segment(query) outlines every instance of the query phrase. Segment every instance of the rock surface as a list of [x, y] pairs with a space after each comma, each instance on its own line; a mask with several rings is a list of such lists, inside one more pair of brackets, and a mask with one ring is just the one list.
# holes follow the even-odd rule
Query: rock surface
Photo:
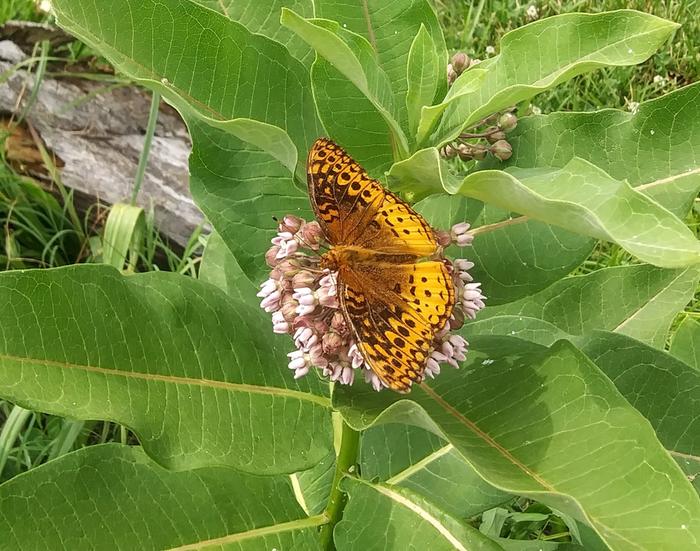
[[[139, 88], [121, 83], [90, 80], [77, 73], [75, 77], [53, 76], [49, 72], [42, 81], [35, 102], [29, 110], [26, 119], [36, 130], [47, 147], [60, 159], [62, 181], [67, 186], [109, 204], [129, 200], [141, 150], [150, 106], [150, 94]], [[162, 103], [144, 181], [137, 201], [142, 207], [154, 207], [156, 221], [161, 232], [183, 246], [195, 227], [202, 222], [203, 216], [192, 200], [188, 188], [188, 158], [191, 146], [185, 125], [177, 113], [169, 106]], [[4, 83], [0, 78], [0, 113], [20, 114], [29, 100], [34, 83], [34, 75], [14, 66], [27, 58], [26, 54], [10, 41], [0, 41], [0, 73], [12, 74]]]

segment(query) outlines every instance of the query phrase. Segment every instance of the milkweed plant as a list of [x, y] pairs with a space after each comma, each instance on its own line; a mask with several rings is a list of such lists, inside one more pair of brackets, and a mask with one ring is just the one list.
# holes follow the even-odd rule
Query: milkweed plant
[[[493, 54], [479, 62], [462, 53], [449, 55], [435, 12], [425, 0], [339, 1], [52, 0], [56, 23], [105, 57], [125, 76], [163, 96], [185, 118], [191, 137], [190, 184], [193, 197], [212, 225], [198, 279], [171, 273], [127, 274], [102, 264], [0, 273], [0, 397], [31, 409], [83, 420], [110, 419], [133, 431], [140, 445], [106, 444], [72, 452], [0, 484], [0, 548], [113, 549], [535, 549], [692, 550], [700, 547], [699, 457], [700, 379], [698, 321], [678, 317], [697, 288], [700, 245], [685, 221], [700, 188], [700, 84], [692, 84], [638, 105], [634, 112], [615, 110], [528, 114], [531, 98], [583, 73], [644, 62], [672, 36], [679, 25], [635, 10], [571, 14], [533, 21], [505, 35]], [[323, 246], [307, 191], [307, 152], [324, 135], [443, 235], [443, 253], [462, 289], [463, 317], [409, 393], [382, 389], [350, 335], [332, 277], [288, 262], [307, 247]], [[578, 269], [600, 241], [615, 243], [630, 257], [624, 265], [587, 272]], [[537, 543], [501, 538], [503, 525], [544, 516]], [[515, 515], [509, 503], [532, 504]]]

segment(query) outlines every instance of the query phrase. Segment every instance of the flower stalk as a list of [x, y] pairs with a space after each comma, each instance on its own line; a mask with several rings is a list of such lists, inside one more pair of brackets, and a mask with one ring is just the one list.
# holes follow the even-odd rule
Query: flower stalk
[[340, 483], [343, 477], [355, 470], [359, 448], [359, 442], [360, 432], [353, 429], [344, 421], [342, 423], [340, 445], [336, 459], [335, 471], [328, 502], [325, 511], [328, 522], [322, 526], [320, 532], [321, 548], [327, 551], [335, 551], [333, 536], [335, 526], [341, 519], [347, 501], [347, 497], [340, 488]]

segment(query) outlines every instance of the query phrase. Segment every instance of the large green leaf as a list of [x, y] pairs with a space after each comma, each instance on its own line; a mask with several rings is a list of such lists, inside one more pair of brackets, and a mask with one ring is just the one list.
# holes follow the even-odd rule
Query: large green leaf
[[486, 65], [477, 67], [477, 79], [471, 74], [474, 70], [466, 71], [454, 84], [442, 104], [424, 110], [419, 131], [419, 143], [437, 145], [456, 138], [462, 129], [476, 123], [488, 115], [528, 99], [577, 75], [605, 66], [633, 65], [642, 62], [652, 55], [679, 25], [641, 12], [621, 10], [597, 14], [566, 14], [537, 21], [506, 34], [501, 41], [500, 54]]
[[259, 300], [256, 296], [258, 288], [248, 279], [224, 241], [218, 233], [213, 232], [208, 236], [206, 247], [201, 262], [198, 274], [200, 280], [218, 287], [228, 295], [251, 305], [257, 305]]
[[582, 350], [611, 380], [628, 401], [650, 422], [661, 442], [676, 458], [687, 456], [700, 457], [700, 372], [663, 351], [645, 345], [627, 336], [611, 333], [596, 332], [578, 340]]
[[410, 489], [426, 497], [445, 512], [457, 518], [469, 518], [508, 500], [511, 496], [486, 483], [464, 459], [454, 447], [432, 433], [423, 429], [408, 425], [391, 423], [372, 427], [363, 433], [361, 450], [360, 471], [364, 478], [371, 480], [376, 478], [385, 483]]
[[282, 477], [254, 477], [223, 468], [209, 468], [183, 472], [170, 472], [151, 462], [140, 448], [108, 444], [89, 447], [67, 455], [13, 479], [0, 486], [0, 531], [3, 535], [0, 545], [3, 549], [54, 549], [58, 550], [127, 549], [157, 550], [174, 548], [195, 549], [230, 546], [236, 549], [320, 549], [316, 530], [325, 520], [321, 517], [307, 518], [295, 500], [289, 481]]
[[318, 56], [323, 57], [343, 75], [368, 99], [387, 125], [395, 158], [405, 158], [408, 153], [408, 143], [400, 122], [400, 107], [406, 104], [397, 105], [393, 97], [390, 80], [378, 62], [371, 44], [363, 37], [340, 26], [338, 22], [327, 20], [306, 20], [288, 9], [284, 9], [281, 20], [283, 24], [294, 32], [316, 50]]
[[338, 21], [347, 29], [364, 37], [371, 45], [376, 54], [378, 64], [385, 72], [389, 78], [396, 104], [399, 109], [402, 124], [406, 123], [405, 107], [407, 94], [410, 83], [410, 77], [407, 73], [411, 48], [415, 37], [419, 35], [422, 25], [434, 46], [436, 57], [440, 70], [435, 76], [433, 84], [436, 88], [427, 105], [431, 104], [436, 91], [441, 99], [447, 89], [446, 76], [447, 54], [441, 27], [430, 3], [426, 0], [364, 0], [360, 2], [345, 2], [334, 0], [319, 0], [315, 16]]
[[197, 3], [218, 11], [227, 17], [242, 24], [252, 32], [262, 34], [284, 45], [292, 54], [309, 67], [314, 57], [313, 51], [305, 42], [280, 24], [281, 11], [283, 7], [289, 8], [305, 17], [313, 17], [315, 5], [313, 0], [193, 0]]
[[418, 385], [407, 398], [387, 393], [376, 393], [361, 386], [335, 389], [334, 402], [348, 422], [357, 429], [397, 420], [427, 427], [448, 440], [488, 482], [504, 490], [537, 499], [580, 520], [587, 520], [612, 549], [694, 548], [700, 540], [700, 500], [681, 471], [659, 443], [647, 422], [618, 392], [610, 381], [588, 358], [566, 341], [557, 342], [548, 350], [515, 338], [473, 338], [471, 356], [461, 370], [446, 370], [432, 383]]
[[[668, 330], [678, 311], [682, 309], [692, 297], [698, 282], [699, 271], [694, 268], [683, 270], [665, 270], [646, 265], [637, 265], [602, 269], [587, 275], [569, 277], [534, 295], [509, 304], [488, 308], [480, 314], [479, 321], [508, 315], [525, 319], [521, 320], [511, 319], [510, 331], [519, 331], [522, 325], [526, 327], [530, 324], [527, 318], [537, 318], [553, 325], [565, 333], [579, 335], [598, 329], [619, 332], [658, 347], [663, 347]], [[502, 324], [508, 330], [508, 324]]]
[[345, 478], [343, 486], [350, 496], [342, 520], [335, 528], [334, 537], [338, 551], [402, 549], [406, 550], [469, 550], [500, 551], [501, 547], [463, 521], [449, 515], [418, 494], [410, 490], [378, 483], [371, 483], [354, 478]]
[[[302, 170], [307, 148], [322, 131], [316, 115], [307, 69], [280, 44], [262, 35], [252, 33], [242, 25], [195, 3], [184, 0], [116, 0], [105, 4], [84, 0], [58, 0], [52, 3], [59, 24], [107, 57], [114, 66], [138, 82], [157, 90], [187, 118], [199, 118], [269, 152], [290, 170]], [[292, 110], [297, 116], [288, 117]]]
[[[653, 100], [642, 103], [635, 114], [611, 109], [588, 113], [558, 113], [523, 118], [508, 138], [513, 146], [513, 156], [504, 165], [526, 168], [545, 166], [563, 167], [574, 157], [586, 159], [604, 170], [616, 180], [625, 180], [675, 214], [684, 217], [700, 189], [700, 127], [696, 122], [700, 117], [700, 82]], [[489, 161], [483, 166], [492, 168], [504, 166], [500, 162]]]
[[549, 346], [561, 339], [571, 338], [572, 336], [550, 322], [534, 317], [522, 315], [501, 314], [488, 317], [490, 308], [481, 314], [476, 321], [469, 323], [463, 332], [466, 337], [470, 338], [474, 335], [507, 335], [545, 346]]
[[670, 350], [672, 354], [695, 369], [700, 370], [700, 323], [690, 317], [686, 317], [678, 327], [674, 335]]
[[538, 220], [584, 235], [617, 243], [644, 261], [663, 267], [678, 267], [700, 262], [700, 243], [683, 222], [672, 213], [624, 181], [618, 181], [585, 159], [573, 158], [562, 168], [539, 168], [527, 169], [512, 167], [506, 172], [498, 170], [484, 170], [472, 173], [463, 178], [451, 174], [435, 147], [418, 152], [410, 158], [393, 166], [389, 174], [390, 181], [395, 189], [411, 191], [420, 195], [445, 191], [481, 200], [508, 211], [517, 212]]
[[286, 340], [272, 336], [269, 321], [259, 309], [231, 299], [215, 287], [174, 274], [156, 273], [124, 277], [112, 268], [97, 265], [21, 272], [7, 272], [0, 275], [0, 396], [29, 408], [81, 419], [110, 419], [130, 427], [138, 436], [146, 451], [165, 466], [180, 469], [221, 464], [260, 474], [294, 471], [311, 467], [327, 454], [330, 446], [331, 428], [326, 385], [313, 377], [296, 383], [285, 368]]
[[384, 172], [389, 169], [393, 162], [394, 154], [391, 139], [385, 121], [369, 99], [356, 87], [348, 82], [347, 78], [324, 58], [318, 56], [312, 67], [312, 82], [316, 104], [321, 118], [329, 136], [338, 143], [373, 177], [382, 177]]
[[288, 170], [266, 152], [229, 134], [200, 122], [192, 121], [189, 128], [193, 139], [193, 150], [190, 160], [190, 186], [194, 198], [232, 253], [240, 267], [256, 286], [267, 278], [269, 270], [264, 256], [276, 231], [277, 224], [272, 217], [279, 218], [289, 213], [307, 217], [311, 214], [307, 193], [296, 187]]

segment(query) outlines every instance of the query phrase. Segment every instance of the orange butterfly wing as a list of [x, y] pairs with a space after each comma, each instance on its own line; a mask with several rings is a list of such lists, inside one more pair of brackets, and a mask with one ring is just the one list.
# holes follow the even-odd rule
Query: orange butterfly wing
[[342, 309], [353, 332], [357, 343], [368, 365], [389, 388], [402, 392], [408, 391], [412, 382], [422, 380], [424, 368], [432, 347], [435, 334], [449, 321], [454, 305], [454, 290], [449, 272], [442, 262], [430, 261], [417, 263], [397, 264], [382, 262], [355, 264], [351, 268], [342, 266], [339, 271], [339, 293]]
[[434, 233], [427, 222], [408, 205], [373, 179], [338, 146], [327, 139], [318, 139], [311, 149], [308, 160], [308, 185], [310, 199], [318, 220], [330, 244], [339, 249], [350, 247], [362, 249], [361, 261], [339, 265], [338, 282], [341, 308], [367, 364], [388, 387], [401, 392], [408, 391], [412, 382], [422, 380], [424, 368], [436, 333], [443, 328], [451, 316], [455, 301], [453, 281], [445, 265], [438, 261], [416, 262], [421, 258], [433, 255], [441, 251]]
[[322, 138], [315, 142], [310, 151], [307, 164], [308, 174], [308, 191], [316, 216], [326, 235], [327, 240], [333, 245], [352, 245], [379, 252], [413, 255], [417, 258], [433, 255], [439, 247], [432, 228], [420, 215], [393, 193], [385, 189], [377, 180], [370, 178], [364, 169], [349, 157], [344, 150], [329, 140]]

